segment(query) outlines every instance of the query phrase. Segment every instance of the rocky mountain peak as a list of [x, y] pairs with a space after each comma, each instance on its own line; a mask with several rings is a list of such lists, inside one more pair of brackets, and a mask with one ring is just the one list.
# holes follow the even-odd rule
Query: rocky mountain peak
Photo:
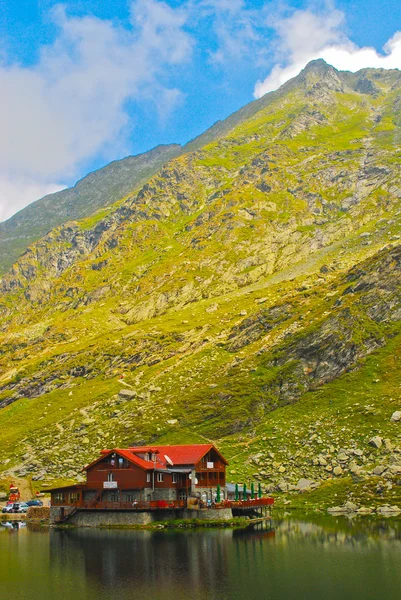
[[329, 65], [324, 59], [320, 58], [311, 61], [307, 64], [301, 72], [300, 75], [304, 74], [313, 73], [319, 75], [323, 75], [330, 70], [334, 70], [335, 72], [339, 72], [335, 68]]
[[345, 90], [344, 82], [339, 71], [327, 63], [322, 59], [317, 59], [309, 62], [296, 79], [300, 83], [314, 91], [324, 89], [339, 92], [344, 92]]

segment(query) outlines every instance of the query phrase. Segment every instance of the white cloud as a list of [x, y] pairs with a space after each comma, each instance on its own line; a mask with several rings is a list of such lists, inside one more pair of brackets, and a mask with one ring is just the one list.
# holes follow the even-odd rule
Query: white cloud
[[0, 176], [0, 221], [5, 220], [15, 213], [25, 207], [34, 200], [39, 199], [46, 195], [59, 191], [66, 187], [59, 184], [42, 184], [35, 181], [23, 180], [12, 180], [8, 177]]
[[343, 30], [344, 22], [344, 14], [336, 10], [320, 15], [308, 11], [296, 11], [291, 17], [276, 21], [273, 25], [277, 33], [276, 54], [277, 63], [265, 79], [256, 83], [254, 92], [254, 96], [258, 98], [279, 87], [291, 78], [297, 75], [306, 64], [313, 59], [322, 58], [328, 63], [340, 70], [346, 70], [354, 72], [367, 67], [390, 69], [395, 68], [401, 68], [401, 32], [397, 32], [383, 47], [384, 54], [378, 53], [374, 48], [366, 47], [359, 47], [347, 38]]
[[5, 218], [46, 191], [61, 187], [57, 182], [74, 176], [79, 163], [102, 152], [105, 148], [124, 140], [124, 130], [128, 132], [128, 116], [125, 109], [126, 100], [144, 98], [154, 100], [156, 108], [163, 97], [163, 111], [170, 110], [180, 97], [180, 92], [162, 83], [170, 69], [188, 60], [192, 49], [192, 39], [185, 31], [186, 14], [184, 10], [171, 8], [168, 4], [157, 0], [136, 0], [132, 3], [130, 27], [92, 17], [70, 17], [60, 5], [54, 9], [52, 15], [59, 29], [58, 37], [53, 44], [44, 48], [36, 65], [28, 67], [0, 62], [0, 218]]
[[249, 8], [244, 0], [201, 0], [197, 7], [197, 12], [201, 11], [202, 16], [211, 18], [215, 39], [216, 49], [209, 51], [212, 62], [220, 64], [228, 63], [229, 68], [233, 68], [233, 61], [238, 63], [239, 60], [252, 58], [254, 62], [258, 62], [260, 54], [264, 54], [266, 49], [262, 39], [268, 27], [266, 22], [268, 5], [262, 5], [259, 9]]

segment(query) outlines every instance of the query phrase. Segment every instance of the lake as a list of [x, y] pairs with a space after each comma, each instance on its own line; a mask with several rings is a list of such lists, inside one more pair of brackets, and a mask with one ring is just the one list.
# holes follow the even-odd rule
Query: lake
[[312, 600], [393, 600], [401, 598], [401, 521], [358, 519], [355, 523], [343, 518], [328, 517], [315, 520], [275, 519], [272, 528], [240, 531], [231, 529], [142, 531], [108, 530], [31, 531], [24, 527], [17, 529], [0, 525], [0, 598], [16, 600], [46, 600], [65, 599], [88, 600], [180, 600], [186, 598], [193, 600], [230, 600], [267, 599], [292, 600], [298, 598]]

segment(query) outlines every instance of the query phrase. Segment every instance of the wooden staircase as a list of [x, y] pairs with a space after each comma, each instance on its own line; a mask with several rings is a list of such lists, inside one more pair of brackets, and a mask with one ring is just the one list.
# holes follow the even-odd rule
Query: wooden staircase
[[74, 506], [66, 510], [64, 510], [64, 513], [55, 519], [55, 522], [58, 523], [62, 523], [66, 521], [77, 512], [78, 508]]

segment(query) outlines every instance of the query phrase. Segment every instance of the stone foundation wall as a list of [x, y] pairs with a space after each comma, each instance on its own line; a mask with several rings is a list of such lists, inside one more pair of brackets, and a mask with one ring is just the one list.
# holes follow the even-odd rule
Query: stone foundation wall
[[78, 527], [102, 527], [113, 526], [146, 525], [154, 522], [153, 513], [149, 512], [128, 512], [96, 511], [79, 511], [66, 521], [70, 525], [74, 525]]
[[189, 519], [214, 520], [229, 520], [233, 518], [233, 516], [231, 508], [216, 509], [210, 508], [209, 509], [191, 510], [186, 510], [182, 511], [182, 516], [178, 518]]
[[[177, 519], [223, 520], [228, 520], [233, 517], [231, 509], [218, 509], [186, 510], [135, 511], [92, 511], [88, 510], [78, 511], [66, 520], [64, 524], [73, 525], [79, 527], [96, 527], [140, 525], [147, 525], [159, 521], [165, 521]], [[50, 523], [54, 525], [61, 512], [60, 507], [50, 507]]]

